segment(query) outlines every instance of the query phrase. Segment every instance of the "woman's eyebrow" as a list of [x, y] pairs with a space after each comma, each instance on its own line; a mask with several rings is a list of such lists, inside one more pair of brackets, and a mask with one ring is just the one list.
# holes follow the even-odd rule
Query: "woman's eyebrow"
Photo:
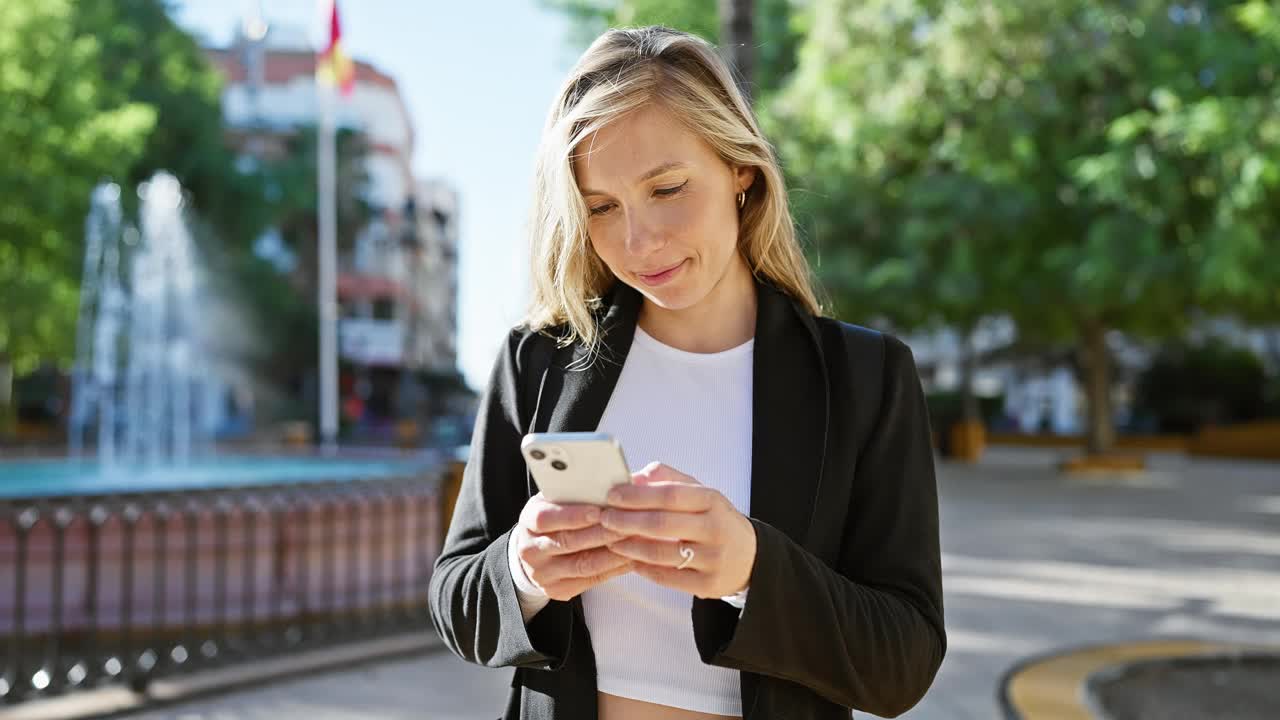
[[[681, 169], [688, 167], [686, 163], [675, 161], [667, 161], [645, 172], [634, 181], [636, 184], [644, 182], [652, 178], [674, 170]], [[581, 194], [585, 196], [592, 195], [607, 195], [607, 192], [585, 188], [580, 189]]]

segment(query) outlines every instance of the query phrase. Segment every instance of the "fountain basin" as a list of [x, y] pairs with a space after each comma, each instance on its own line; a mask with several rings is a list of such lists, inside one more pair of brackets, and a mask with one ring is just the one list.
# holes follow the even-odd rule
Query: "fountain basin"
[[0, 640], [5, 658], [0, 680], [0, 699], [16, 691], [25, 696], [127, 677], [146, 676], [224, 657], [237, 642], [271, 631], [300, 642], [318, 629], [356, 617], [385, 618], [379, 627], [421, 627], [427, 624], [427, 584], [443, 538], [439, 485], [445, 467], [440, 459], [235, 457], [127, 475], [97, 472], [93, 464], [71, 461], [0, 462]]
[[214, 489], [228, 489], [329, 480], [333, 481], [412, 476], [437, 463], [437, 459], [426, 456], [414, 459], [391, 457], [386, 458], [243, 456], [222, 456], [209, 460], [194, 460], [188, 464], [150, 468], [104, 468], [99, 462], [58, 459], [0, 462], [0, 500], [26, 500], [69, 496], [151, 492], [174, 492]]

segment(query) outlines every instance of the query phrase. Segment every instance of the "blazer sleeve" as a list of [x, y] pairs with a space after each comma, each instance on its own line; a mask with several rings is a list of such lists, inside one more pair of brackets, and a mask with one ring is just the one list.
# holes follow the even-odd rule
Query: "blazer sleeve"
[[481, 400], [460, 491], [442, 551], [435, 564], [429, 586], [430, 615], [434, 626], [448, 648], [464, 660], [490, 667], [518, 666], [540, 669], [559, 669], [567, 655], [574, 618], [569, 603], [552, 601], [525, 624], [507, 557], [509, 537], [527, 500], [525, 465], [519, 449], [522, 434], [518, 401], [521, 386], [517, 361], [537, 335], [513, 330], [497, 359]]
[[753, 519], [757, 535], [757, 554], [742, 614], [719, 600], [693, 600], [694, 637], [704, 662], [784, 679], [806, 686], [834, 703], [885, 717], [895, 717], [918, 703], [931, 684], [945, 653], [937, 493], [927, 407], [910, 350], [900, 341], [885, 335], [883, 395], [879, 418], [871, 431], [854, 473], [848, 520], [837, 563], [832, 567], [776, 528]]

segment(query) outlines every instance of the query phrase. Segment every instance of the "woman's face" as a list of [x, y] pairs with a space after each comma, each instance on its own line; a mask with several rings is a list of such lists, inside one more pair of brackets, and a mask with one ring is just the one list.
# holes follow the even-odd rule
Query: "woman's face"
[[616, 120], [583, 141], [575, 153], [574, 168], [578, 186], [588, 207], [588, 232], [593, 248], [615, 276], [664, 309], [678, 310], [693, 306], [705, 298], [737, 263], [746, 268], [737, 253], [738, 221], [736, 195], [750, 185], [755, 168], [732, 168], [705, 142], [658, 105], [650, 105]]

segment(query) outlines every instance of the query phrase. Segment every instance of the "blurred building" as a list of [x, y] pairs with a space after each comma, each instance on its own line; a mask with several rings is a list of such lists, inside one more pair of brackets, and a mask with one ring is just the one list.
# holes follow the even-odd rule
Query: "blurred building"
[[458, 276], [458, 197], [456, 191], [442, 179], [419, 180], [414, 188], [417, 202], [415, 206], [421, 257], [415, 265], [422, 274], [410, 284], [415, 288], [417, 301], [422, 314], [417, 324], [430, 330], [405, 346], [412, 361], [422, 367], [452, 369], [456, 364]]
[[[414, 127], [394, 78], [357, 59], [353, 92], [335, 102], [336, 127], [358, 133], [368, 151], [365, 166], [369, 181], [364, 200], [374, 209], [373, 218], [360, 229], [339, 258], [338, 270], [340, 373], [343, 419], [368, 429], [385, 431], [392, 420], [407, 417], [423, 418], [468, 412], [470, 398], [457, 367], [457, 291], [458, 197], [444, 180], [426, 180], [413, 177]], [[300, 131], [312, 131], [318, 121], [318, 98], [314, 74], [316, 57], [305, 32], [291, 27], [251, 25], [238, 30], [230, 47], [205, 50], [225, 77], [222, 104], [230, 142], [241, 151], [245, 163], [269, 161], [288, 151], [288, 140]], [[258, 243], [259, 254], [272, 259], [283, 269], [292, 266], [290, 252], [277, 233], [267, 232]]]

